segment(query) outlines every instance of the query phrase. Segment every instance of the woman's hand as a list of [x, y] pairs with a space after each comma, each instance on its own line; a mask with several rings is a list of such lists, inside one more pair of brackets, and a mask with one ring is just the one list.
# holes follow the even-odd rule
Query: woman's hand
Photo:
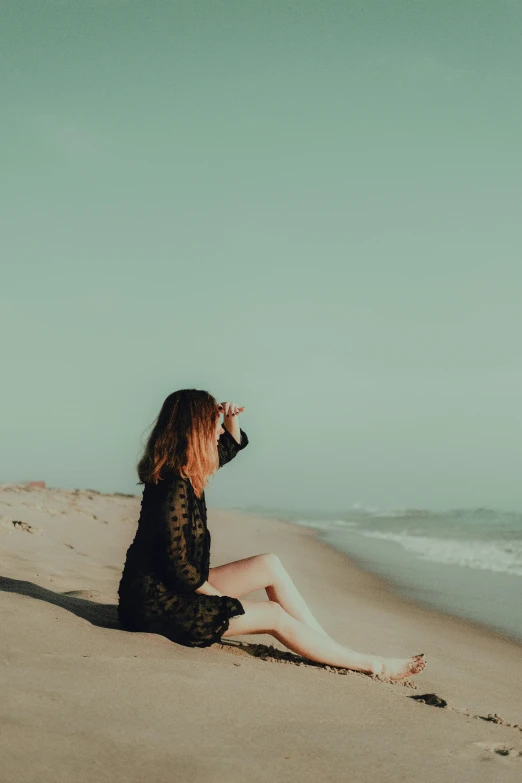
[[236, 403], [227, 401], [228, 402], [223, 402], [218, 405], [219, 410], [225, 417], [229, 419], [236, 416], [240, 413], [244, 411], [245, 406], [238, 406]]
[[219, 404], [218, 406], [220, 410], [224, 415], [223, 427], [231, 434], [235, 441], [239, 444], [241, 443], [241, 437], [240, 426], [238, 420], [239, 413], [243, 411], [245, 406], [238, 406], [236, 403], [227, 401]]
[[224, 595], [215, 588], [206, 580], [199, 588], [194, 591], [200, 594], [220, 597]]

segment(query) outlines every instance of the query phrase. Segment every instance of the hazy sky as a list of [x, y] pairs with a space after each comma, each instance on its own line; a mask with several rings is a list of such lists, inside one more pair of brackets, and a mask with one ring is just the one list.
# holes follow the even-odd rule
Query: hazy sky
[[252, 506], [341, 510], [357, 503], [379, 508], [483, 506], [522, 510], [522, 6], [519, 0], [340, 1], [2, 0], [0, 7], [2, 262], [1, 286], [2, 380], [0, 482], [45, 479], [51, 486], [141, 493], [134, 468], [142, 443], [166, 395], [179, 388], [196, 387], [247, 407], [239, 421], [251, 440], [246, 450], [212, 479], [206, 493], [208, 506]]

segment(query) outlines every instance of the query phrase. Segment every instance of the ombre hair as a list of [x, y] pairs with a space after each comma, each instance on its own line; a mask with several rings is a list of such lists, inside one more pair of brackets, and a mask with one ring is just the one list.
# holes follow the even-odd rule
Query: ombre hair
[[201, 497], [209, 478], [219, 469], [219, 459], [216, 438], [216, 427], [217, 419], [220, 414], [219, 405], [214, 397], [207, 391], [195, 389], [184, 389], [173, 392], [165, 400], [146, 444], [143, 455], [137, 465], [139, 484], [156, 483], [162, 478], [162, 472], [172, 470], [191, 481], [196, 496]]

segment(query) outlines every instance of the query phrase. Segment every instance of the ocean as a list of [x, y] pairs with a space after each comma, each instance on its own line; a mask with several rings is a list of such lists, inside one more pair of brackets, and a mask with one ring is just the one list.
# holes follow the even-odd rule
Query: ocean
[[453, 615], [479, 623], [522, 642], [522, 513], [501, 511], [486, 508], [434, 511], [419, 509], [380, 510], [356, 504], [349, 511], [335, 514], [297, 512], [251, 508], [245, 511], [316, 529], [320, 539], [346, 554], [363, 569], [382, 576], [394, 584], [396, 591], [419, 602]]

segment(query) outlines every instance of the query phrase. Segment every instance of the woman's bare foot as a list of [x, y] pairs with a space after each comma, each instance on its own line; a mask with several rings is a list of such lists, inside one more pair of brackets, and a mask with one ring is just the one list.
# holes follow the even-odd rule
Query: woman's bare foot
[[423, 654], [419, 654], [407, 659], [391, 658], [377, 658], [372, 670], [373, 675], [383, 677], [392, 680], [398, 680], [418, 674], [425, 668], [426, 662]]

